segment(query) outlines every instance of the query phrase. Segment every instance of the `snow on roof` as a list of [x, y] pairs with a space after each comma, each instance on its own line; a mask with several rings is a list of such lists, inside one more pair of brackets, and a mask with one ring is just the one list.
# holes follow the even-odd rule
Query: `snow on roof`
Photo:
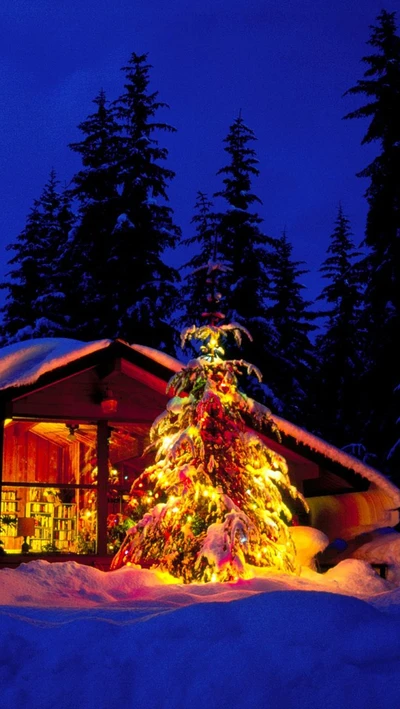
[[[105, 339], [89, 342], [84, 342], [67, 338], [38, 338], [15, 343], [0, 350], [0, 390], [18, 386], [30, 385], [34, 383], [44, 374], [67, 364], [93, 352], [106, 348], [111, 344], [113, 340]], [[125, 345], [174, 372], [180, 371], [184, 365], [175, 358], [145, 345]]]
[[[42, 375], [98, 350], [108, 347], [113, 341], [108, 339], [86, 342], [65, 338], [38, 338], [15, 343], [0, 350], [0, 391], [12, 387], [33, 384]], [[272, 415], [273, 420], [281, 432], [290, 436], [301, 443], [348, 469], [353, 470], [387, 492], [396, 504], [400, 505], [400, 490], [381, 473], [354, 457], [340, 450], [298, 426], [276, 415]], [[127, 346], [171, 370], [178, 373], [184, 365], [172, 356], [147, 346], [133, 344]], [[249, 399], [253, 407], [264, 412], [268, 410], [257, 402]]]
[[141, 345], [133, 344], [129, 346], [134, 350], [142, 354], [156, 362], [164, 366], [172, 371], [177, 372], [182, 370], [185, 365], [175, 358], [161, 351], [152, 348], [147, 346]]
[[91, 353], [109, 346], [112, 341], [106, 339], [90, 342], [86, 342], [65, 338], [38, 338], [12, 344], [0, 350], [0, 390], [6, 389], [10, 387], [28, 385], [32, 384], [41, 376], [46, 373]]
[[272, 418], [280, 432], [290, 436], [300, 443], [304, 444], [310, 449], [315, 451], [346, 468], [352, 470], [376, 485], [380, 489], [385, 491], [392, 498], [396, 504], [400, 506], [400, 489], [396, 486], [384, 475], [375, 469], [314, 435], [302, 428], [278, 416], [273, 414]]

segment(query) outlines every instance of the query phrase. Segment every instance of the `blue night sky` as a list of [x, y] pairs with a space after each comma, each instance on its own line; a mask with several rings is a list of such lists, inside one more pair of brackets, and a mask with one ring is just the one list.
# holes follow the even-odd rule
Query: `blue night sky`
[[[260, 210], [266, 232], [278, 236], [284, 227], [295, 248], [295, 257], [306, 261], [311, 273], [305, 279], [310, 299], [316, 297], [322, 284], [316, 272], [324, 258], [339, 200], [351, 221], [356, 243], [362, 239], [366, 215], [365, 182], [354, 176], [372, 157], [375, 148], [359, 146], [367, 125], [360, 121], [342, 121], [342, 116], [360, 104], [354, 97], [341, 97], [363, 74], [362, 56], [367, 53], [368, 30], [383, 6], [379, 0], [257, 0], [40, 0], [0, 0], [0, 139], [1, 143], [0, 278], [4, 276], [9, 255], [4, 249], [21, 231], [34, 198], [38, 197], [53, 166], [63, 184], [69, 182], [80, 161], [66, 146], [81, 137], [76, 125], [95, 109], [92, 100], [102, 87], [111, 100], [121, 93], [123, 76], [120, 70], [132, 52], [147, 53], [153, 66], [152, 87], [171, 108], [158, 116], [178, 128], [178, 133], [161, 137], [170, 152], [168, 164], [177, 174], [169, 192], [176, 219], [186, 237], [191, 234], [190, 222], [197, 189], [213, 194], [221, 183], [215, 172], [228, 161], [221, 142], [241, 108], [245, 123], [255, 131], [260, 174], [253, 187], [264, 203]], [[174, 263], [179, 264], [188, 257], [183, 253], [173, 255]], [[394, 0], [388, 0], [384, 7], [389, 11], [396, 9]]]

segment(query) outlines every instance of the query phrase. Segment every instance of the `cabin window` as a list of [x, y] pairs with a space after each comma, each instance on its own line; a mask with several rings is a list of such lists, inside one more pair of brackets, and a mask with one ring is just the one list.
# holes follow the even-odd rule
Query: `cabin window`
[[126, 531], [134, 523], [129, 494], [133, 482], [148, 463], [142, 454], [147, 442], [147, 429], [137, 424], [102, 421], [92, 423], [26, 420], [6, 420], [4, 429], [0, 531], [1, 547], [9, 554], [25, 552], [32, 554], [114, 554], [120, 546]]
[[33, 553], [73, 553], [80, 554], [97, 553], [97, 488], [96, 469], [97, 425], [66, 422], [46, 422], [15, 420], [6, 422], [4, 430], [2, 488], [0, 523], [1, 527], [0, 536], [3, 548], [8, 553], [19, 553], [24, 550]]

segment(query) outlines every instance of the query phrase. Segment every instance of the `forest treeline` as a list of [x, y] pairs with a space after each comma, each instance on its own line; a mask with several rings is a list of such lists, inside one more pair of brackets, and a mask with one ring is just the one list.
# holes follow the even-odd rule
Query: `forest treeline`
[[[398, 432], [400, 372], [397, 343], [400, 326], [400, 43], [395, 14], [382, 10], [371, 29], [364, 74], [347, 93], [360, 97], [360, 107], [344, 117], [367, 119], [368, 127], [362, 143], [376, 143], [378, 156], [358, 174], [367, 180], [367, 223], [362, 243], [356, 243], [343, 205], [339, 205], [325, 260], [320, 268], [325, 284], [315, 304], [307, 301], [300, 278], [307, 272], [305, 264], [294, 259], [287, 234], [270, 235], [258, 213], [261, 200], [252, 187], [259, 172], [254, 133], [240, 115], [232, 121], [224, 142], [225, 162], [219, 171], [220, 189], [213, 195], [198, 191], [190, 233], [183, 238], [168, 199], [168, 187], [175, 174], [168, 166], [168, 150], [162, 146], [164, 133], [176, 130], [158, 117], [167, 106], [149, 89], [151, 69], [147, 55], [133, 54], [124, 68], [124, 87], [118, 99], [110, 102], [102, 90], [94, 100], [94, 111], [79, 126], [81, 141], [69, 145], [80, 157], [81, 165], [68, 187], [63, 190], [54, 169], [27, 217], [25, 228], [8, 248], [12, 251], [6, 280], [0, 286], [7, 291], [0, 333], [2, 346], [36, 337], [68, 337], [85, 341], [113, 337], [179, 354], [179, 328], [199, 321], [208, 308], [206, 280], [215, 263], [222, 263], [217, 296], [226, 319], [244, 325], [252, 334], [253, 342], [244, 342], [242, 350], [230, 353], [255, 363], [264, 374], [264, 381], [250, 392], [278, 413], [389, 473], [399, 482], [400, 441]], [[165, 252], [181, 245], [190, 245], [191, 260], [179, 271], [166, 263]]]

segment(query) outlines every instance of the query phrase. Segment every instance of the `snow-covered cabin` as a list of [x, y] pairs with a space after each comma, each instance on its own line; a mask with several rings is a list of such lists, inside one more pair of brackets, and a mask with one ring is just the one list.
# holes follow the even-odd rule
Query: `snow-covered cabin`
[[[183, 365], [175, 359], [153, 349], [120, 341], [103, 340], [87, 343], [68, 339], [51, 338], [25, 341], [0, 350], [1, 467], [0, 472], [1, 495], [0, 536], [6, 555], [0, 553], [0, 563], [17, 563], [38, 554], [58, 559], [72, 558], [103, 566], [114, 551], [116, 536], [122, 535], [128, 497], [132, 482], [149, 462], [143, 454], [151, 424], [164, 408], [167, 401], [166, 382]], [[331, 541], [338, 538], [349, 541], [362, 534], [384, 527], [393, 527], [399, 523], [400, 490], [379, 472], [283, 419], [273, 416], [282, 438], [280, 443], [266, 430], [261, 433], [268, 445], [286, 458], [293, 483], [303, 492], [310, 506], [309, 524], [323, 531]]]

